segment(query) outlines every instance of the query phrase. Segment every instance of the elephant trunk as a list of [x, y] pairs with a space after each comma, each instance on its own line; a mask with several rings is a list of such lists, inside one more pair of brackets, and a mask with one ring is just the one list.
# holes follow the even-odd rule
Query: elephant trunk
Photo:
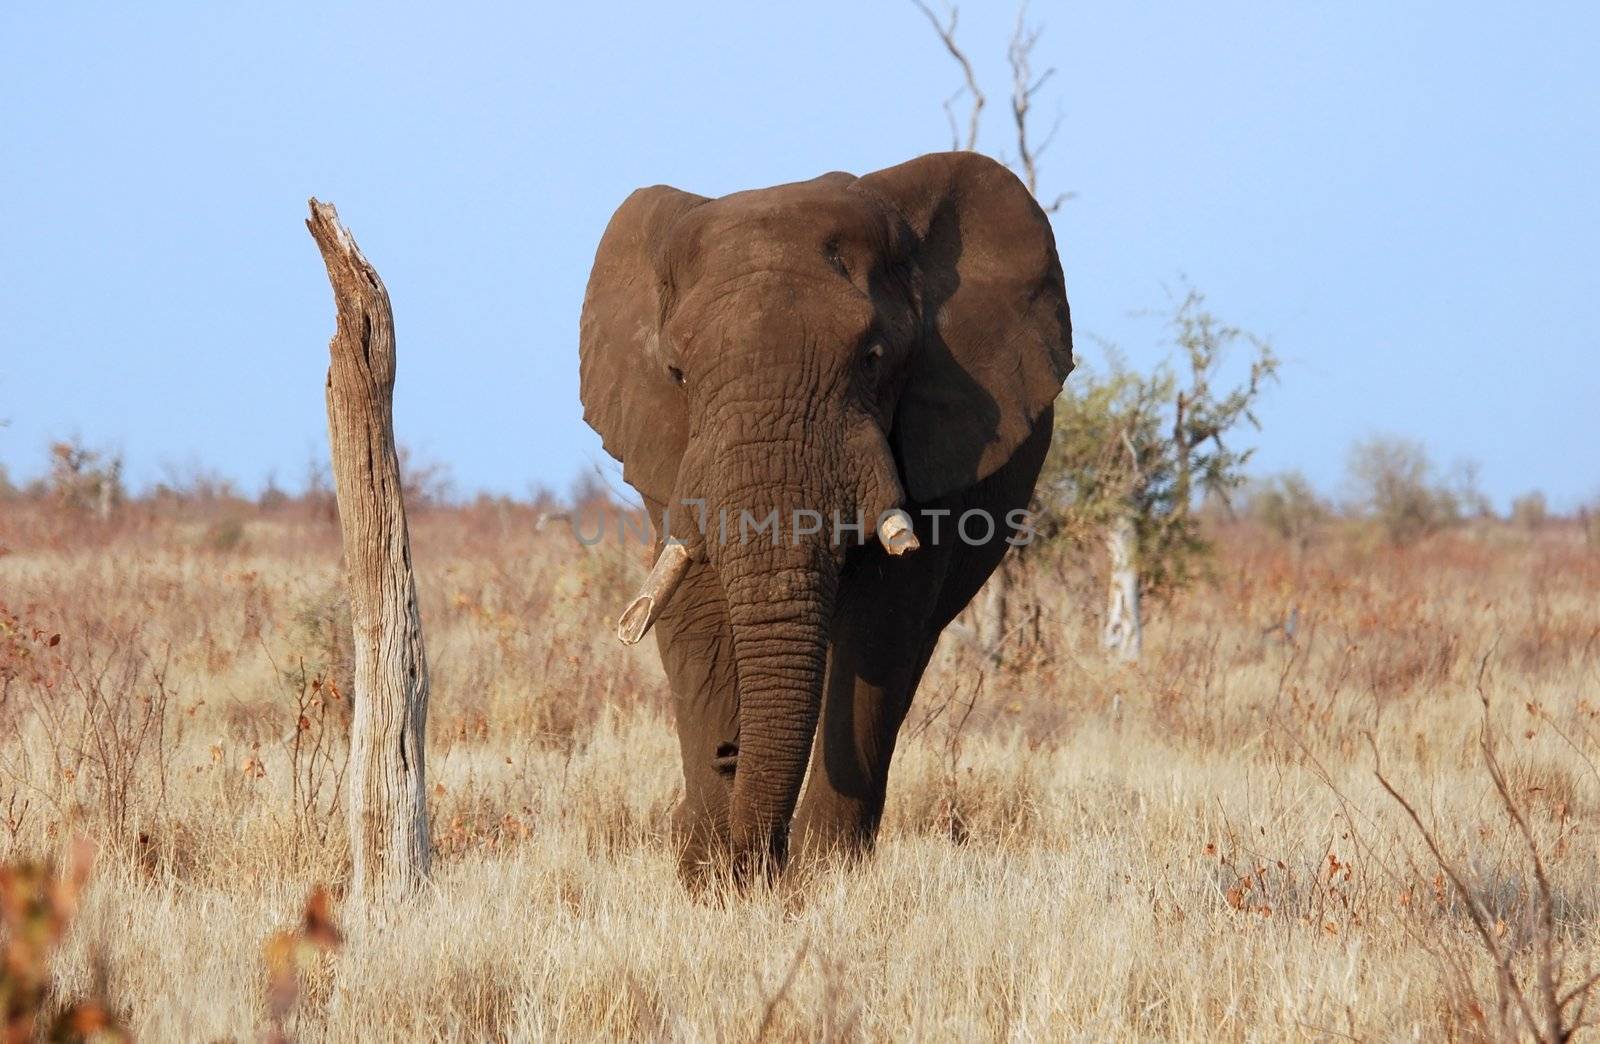
[[738, 758], [731, 798], [729, 823], [735, 874], [742, 877], [766, 867], [782, 866], [788, 829], [806, 769], [817, 724], [826, 667], [829, 627], [838, 567], [825, 546], [762, 548], [740, 548], [725, 556], [722, 573], [729, 610], [739, 702]]
[[738, 750], [729, 807], [729, 839], [735, 876], [743, 878], [783, 864], [789, 825], [804, 777], [819, 716], [826, 666], [830, 625], [842, 554], [831, 542], [834, 514], [853, 497], [832, 478], [843, 472], [836, 459], [838, 440], [825, 437], [827, 425], [820, 424], [793, 444], [778, 440], [724, 441], [715, 454], [716, 466], [706, 492], [711, 521], [705, 550], [721, 582], [728, 609], [738, 701]]

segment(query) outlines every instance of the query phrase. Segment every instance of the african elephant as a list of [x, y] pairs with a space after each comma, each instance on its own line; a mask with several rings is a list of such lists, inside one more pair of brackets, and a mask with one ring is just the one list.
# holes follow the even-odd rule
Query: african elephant
[[[1072, 365], [1069, 307], [1050, 223], [1023, 185], [1004, 166], [972, 152], [931, 154], [863, 177], [843, 173], [711, 199], [662, 185], [637, 190], [620, 206], [602, 235], [585, 295], [580, 330], [581, 393], [586, 417], [651, 512], [658, 559], [644, 592], [624, 616], [619, 634], [634, 641], [653, 623], [674, 699], [686, 791], [675, 817], [684, 879], [694, 886], [714, 867], [740, 880], [784, 866], [792, 827], [799, 855], [864, 851], [875, 838], [898, 729], [942, 630], [978, 591], [1018, 532], [1052, 433], [1052, 406]], [[742, 523], [770, 521], [781, 521], [774, 534]]]

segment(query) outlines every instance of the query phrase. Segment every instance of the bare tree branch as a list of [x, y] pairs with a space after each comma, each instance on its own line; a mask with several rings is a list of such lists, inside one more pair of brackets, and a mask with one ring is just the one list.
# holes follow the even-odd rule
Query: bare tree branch
[[[1025, 2], [1019, 6], [1017, 21], [1008, 50], [1008, 59], [1012, 72], [1012, 93], [1011, 104], [1016, 130], [1022, 177], [1030, 193], [1038, 197], [1038, 160], [1052, 143], [1063, 120], [1059, 107], [1049, 132], [1038, 146], [1030, 147], [1028, 140], [1028, 120], [1034, 97], [1055, 74], [1056, 68], [1050, 67], [1035, 79], [1031, 67], [1031, 54], [1044, 30], [1042, 26], [1029, 28], [1026, 23], [1027, 6]], [[1047, 206], [1041, 204], [1047, 213], [1054, 213], [1071, 197], [1071, 193], [1061, 193]]]
[[[956, 43], [954, 37], [958, 22], [959, 10], [956, 6], [949, 6], [949, 23], [944, 26], [923, 0], [913, 0], [914, 4], [924, 13], [951, 55], [961, 67], [965, 80], [965, 86], [959, 89], [944, 102], [944, 108], [951, 125], [953, 150], [975, 150], [981, 112], [987, 99], [978, 84], [970, 61]], [[962, 144], [953, 105], [965, 93], [969, 94], [973, 101], [968, 126], [966, 142]]]
[[968, 90], [964, 85], [942, 103], [951, 130], [951, 150], [956, 151], [961, 150], [961, 142], [960, 131], [953, 105]]

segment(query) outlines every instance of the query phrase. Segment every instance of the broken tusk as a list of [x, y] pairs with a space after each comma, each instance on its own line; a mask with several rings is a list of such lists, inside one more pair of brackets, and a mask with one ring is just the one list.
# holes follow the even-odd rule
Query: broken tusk
[[628, 606], [619, 619], [616, 636], [625, 644], [632, 645], [640, 641], [652, 626], [688, 570], [692, 557], [690, 550], [682, 543], [668, 543], [663, 549], [639, 594]]
[[878, 538], [889, 554], [897, 556], [919, 548], [920, 544], [914, 532], [911, 518], [904, 510], [895, 509], [883, 518], [878, 527]]

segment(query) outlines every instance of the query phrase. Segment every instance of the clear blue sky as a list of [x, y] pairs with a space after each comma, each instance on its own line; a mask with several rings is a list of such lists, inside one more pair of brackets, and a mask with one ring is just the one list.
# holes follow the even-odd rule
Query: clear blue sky
[[[135, 485], [198, 462], [256, 488], [270, 471], [294, 486], [325, 439], [321, 386], [332, 319], [330, 292], [303, 220], [308, 195], [334, 201], [391, 289], [401, 353], [396, 422], [403, 442], [452, 468], [462, 491], [565, 487], [604, 453], [579, 417], [575, 339], [580, 299], [595, 243], [612, 210], [634, 186], [664, 181], [710, 195], [843, 169], [864, 172], [949, 144], [942, 101], [958, 72], [908, 0], [747, 2], [532, 4], [8, 4], [0, 15], [0, 420], [0, 460], [16, 478], [40, 472], [49, 440], [72, 434], [124, 453]], [[1096, 360], [1101, 337], [1144, 366], [1162, 354], [1160, 325], [1146, 314], [1187, 277], [1223, 316], [1272, 338], [1287, 364], [1264, 409], [1258, 471], [1301, 467], [1324, 489], [1337, 492], [1351, 440], [1376, 431], [1420, 437], [1441, 465], [1472, 457], [1496, 501], [1538, 486], [1564, 507], [1600, 492], [1600, 8], [1592, 4], [1287, 0], [1277, 3], [1033, 4], [1047, 28], [1035, 61], [1051, 66], [1066, 121], [1043, 166], [1042, 193], [1077, 192], [1055, 221], [1083, 354]], [[1011, 5], [967, 3], [960, 31], [992, 98], [980, 148], [1008, 145], [1005, 53]]]

